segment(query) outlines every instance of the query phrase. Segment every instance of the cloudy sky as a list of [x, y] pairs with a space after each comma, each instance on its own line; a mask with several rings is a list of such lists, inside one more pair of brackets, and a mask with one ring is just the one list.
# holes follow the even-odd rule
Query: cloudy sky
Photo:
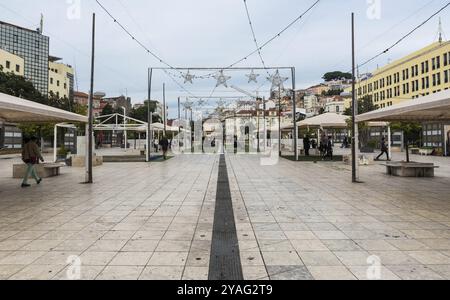
[[[364, 61], [388, 47], [447, 3], [442, 0], [321, 0], [318, 5], [302, 19], [264, 49], [262, 54], [267, 66], [296, 66], [296, 88], [304, 88], [320, 82], [324, 72], [336, 70], [347, 71], [351, 70], [350, 25], [350, 15], [352, 11], [356, 13], [357, 62]], [[99, 6], [95, 0], [0, 0], [0, 20], [35, 29], [39, 23], [40, 13], [44, 14], [44, 33], [51, 38], [51, 55], [65, 58], [64, 62], [75, 66], [78, 90], [87, 91], [89, 86], [91, 23], [93, 11], [97, 16], [97, 41], [95, 90], [104, 92], [109, 96], [126, 94], [132, 98], [134, 103], [142, 102], [147, 96], [147, 68], [163, 66], [149, 55], [126, 35]], [[252, 38], [243, 0], [99, 0], [120, 22], [144, 44], [172, 66], [187, 67], [224, 67], [244, 57], [256, 48]], [[316, 0], [247, 0], [257, 38], [260, 44], [271, 38], [313, 4]], [[435, 18], [390, 52], [363, 68], [360, 72], [367, 72], [421, 48], [437, 40], [438, 18]], [[216, 83], [214, 79], [196, 79], [193, 84], [185, 84], [182, 78], [173, 78], [191, 93], [200, 97], [214, 96], [219, 97], [241, 96], [234, 89], [221, 87], [214, 90]], [[166, 83], [171, 116], [175, 116], [176, 98], [190, 96], [162, 71], [155, 71], [153, 83], [153, 99], [162, 98], [162, 84]], [[245, 75], [250, 71], [230, 72], [225, 74], [232, 77], [229, 83], [248, 91], [260, 90], [261, 94], [267, 93], [271, 85], [265, 80], [267, 73], [259, 71], [258, 84], [248, 84]], [[262, 63], [256, 54], [237, 66], [242, 67], [261, 67]], [[450, 8], [441, 13], [444, 31], [450, 38]], [[191, 71], [195, 75], [205, 75], [206, 73]], [[281, 72], [284, 77], [290, 77], [288, 73]]]

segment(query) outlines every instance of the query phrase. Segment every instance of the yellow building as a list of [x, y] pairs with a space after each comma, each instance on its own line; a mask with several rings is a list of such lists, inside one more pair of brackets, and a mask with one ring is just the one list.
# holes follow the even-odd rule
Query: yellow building
[[[358, 81], [356, 85], [358, 99], [369, 96], [377, 107], [382, 108], [397, 104], [403, 101], [421, 97], [427, 95], [449, 89], [450, 87], [450, 42], [436, 42], [403, 58], [389, 64], [384, 67], [377, 70], [371, 74], [368, 74]], [[351, 93], [351, 87], [345, 91]]]
[[25, 65], [24, 59], [20, 57], [2, 49], [0, 49], [0, 69], [2, 69], [4, 73], [5, 72], [12, 72], [17, 75], [22, 76], [24, 76], [24, 63]]
[[66, 97], [70, 99], [73, 95], [74, 79], [74, 71], [72, 67], [68, 65], [58, 62], [61, 58], [51, 57], [49, 59], [49, 95], [51, 91], [55, 95], [62, 98]]

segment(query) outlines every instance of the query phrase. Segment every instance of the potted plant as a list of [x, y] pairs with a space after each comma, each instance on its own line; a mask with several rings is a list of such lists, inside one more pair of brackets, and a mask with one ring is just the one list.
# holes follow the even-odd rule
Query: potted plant
[[57, 160], [60, 161], [60, 160], [65, 161], [67, 159], [67, 155], [69, 151], [64, 147], [64, 146], [60, 148], [57, 153]]
[[361, 153], [374, 153], [376, 148], [379, 143], [377, 140], [373, 140], [373, 139], [367, 142], [366, 146], [361, 147]]

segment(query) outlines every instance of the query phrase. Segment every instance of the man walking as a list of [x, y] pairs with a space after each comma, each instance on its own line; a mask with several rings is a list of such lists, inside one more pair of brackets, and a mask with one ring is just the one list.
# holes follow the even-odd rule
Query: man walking
[[390, 159], [388, 151], [388, 147], [386, 143], [385, 137], [383, 137], [381, 141], [381, 152], [379, 156], [374, 160], [379, 161], [380, 157], [384, 155], [382, 154], [386, 154], [387, 158], [387, 161], [390, 161]]
[[39, 185], [43, 179], [39, 178], [36, 172], [35, 165], [39, 163], [39, 160], [45, 162], [39, 150], [39, 148], [36, 142], [37, 138], [32, 136], [25, 144], [22, 151], [22, 158], [23, 162], [27, 164], [27, 169], [23, 181], [22, 188], [31, 187], [28, 183], [28, 179], [31, 175], [36, 181]]
[[162, 148], [164, 160], [167, 160], [167, 154], [169, 147], [169, 142], [166, 136], [164, 135], [162, 139], [161, 140], [160, 144]]
[[310, 156], [310, 153], [311, 143], [309, 138], [306, 134], [303, 140], [305, 155], [306, 156]]

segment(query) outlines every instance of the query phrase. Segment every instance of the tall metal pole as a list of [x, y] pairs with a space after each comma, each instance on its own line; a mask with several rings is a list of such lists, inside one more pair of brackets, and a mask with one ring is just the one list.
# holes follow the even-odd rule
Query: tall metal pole
[[178, 148], [179, 152], [181, 150], [180, 143], [181, 127], [181, 108], [180, 97], [178, 97]]
[[93, 100], [94, 94], [93, 89], [94, 91], [95, 57], [95, 23], [96, 25], [95, 18], [95, 14], [94, 12], [92, 22], [92, 43], [91, 66], [91, 72], [89, 101], [88, 118], [89, 118], [88, 131], [86, 134], [88, 141], [87, 140], [88, 150], [86, 154], [87, 156], [87, 166], [86, 183], [93, 183], [93, 139], [92, 141], [93, 133]]
[[280, 158], [282, 156], [281, 143], [281, 111], [282, 113], [281, 106], [281, 85], [279, 86], [278, 108], [278, 117], [279, 127], [278, 138], [279, 154]]
[[122, 108], [124, 112], [124, 122], [123, 120], [124, 126], [124, 147], [126, 153], [127, 150], [128, 139], [127, 132], [127, 126], [126, 111], [126, 107], [122, 107]]
[[164, 136], [166, 136], [167, 118], [166, 104], [165, 89], [165, 83], [163, 83], [163, 114], [164, 130]]
[[147, 146], [147, 161], [149, 162], [151, 159], [152, 138], [152, 133], [151, 129], [152, 121], [152, 114], [150, 106], [151, 105], [151, 101], [152, 81], [152, 76], [153, 70], [152, 68], [148, 68], [148, 119], [148, 125]]
[[264, 152], [266, 152], [267, 142], [267, 130], [266, 113], [266, 101], [264, 96], [263, 98], [263, 111], [264, 133]]
[[293, 119], [294, 131], [293, 129], [294, 147], [295, 159], [297, 162], [299, 157], [298, 152], [298, 144], [297, 146], [298, 140], [298, 134], [297, 121], [296, 114], [297, 116], [296, 105], [296, 71], [294, 66], [291, 70], [292, 76], [292, 87], [293, 97], [292, 95], [293, 101]]
[[356, 166], [357, 162], [356, 151], [356, 122], [355, 123], [357, 103], [356, 98], [356, 92], [355, 88], [356, 84], [356, 77], [355, 73], [356, 69], [355, 62], [355, 31], [354, 12], [351, 16], [352, 30], [352, 182], [355, 183], [357, 182], [357, 177]]
[[259, 113], [260, 109], [260, 105], [259, 94], [257, 90], [256, 94], [257, 98], [256, 99], [256, 107], [257, 125], [257, 153], [260, 153], [260, 117]]

